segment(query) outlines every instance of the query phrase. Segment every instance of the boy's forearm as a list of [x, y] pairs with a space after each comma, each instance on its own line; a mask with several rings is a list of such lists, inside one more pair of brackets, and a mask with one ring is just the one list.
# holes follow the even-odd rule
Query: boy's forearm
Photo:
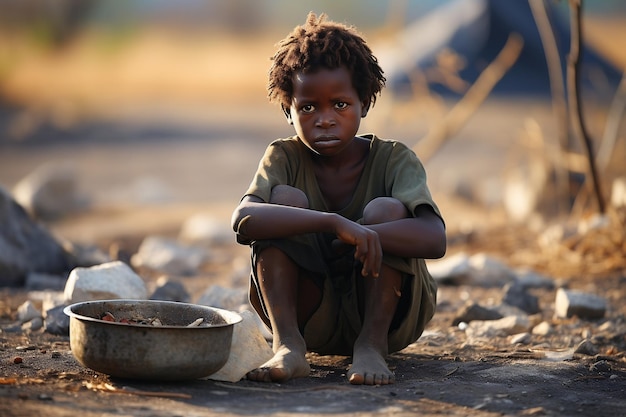
[[334, 230], [334, 224], [337, 214], [275, 204], [257, 203], [249, 203], [239, 209], [238, 218], [235, 227], [236, 232], [241, 236], [251, 240], [257, 240], [283, 238], [306, 233], [325, 232], [330, 232]]
[[377, 232], [384, 252], [404, 257], [431, 259], [441, 258], [445, 254], [446, 248], [446, 238], [445, 229], [442, 222], [437, 218], [421, 218], [417, 217], [398, 220], [386, 223], [371, 225], [367, 225], [368, 228]]

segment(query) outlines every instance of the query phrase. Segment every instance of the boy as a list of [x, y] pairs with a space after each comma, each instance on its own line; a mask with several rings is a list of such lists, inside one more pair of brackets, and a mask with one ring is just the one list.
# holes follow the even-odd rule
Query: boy
[[436, 302], [436, 287], [422, 259], [443, 257], [446, 249], [445, 227], [440, 213], [429, 192], [423, 167], [413, 152], [398, 142], [380, 139], [372, 135], [356, 136], [361, 118], [366, 116], [385, 83], [383, 72], [365, 42], [355, 30], [309, 13], [306, 24], [297, 27], [279, 45], [270, 70], [268, 90], [270, 100], [279, 103], [289, 123], [293, 125], [297, 135], [270, 144], [246, 193], [233, 214], [232, 223], [240, 244], [251, 244], [252, 260], [250, 301], [265, 323], [272, 329], [274, 357], [262, 366], [248, 373], [248, 380], [280, 382], [309, 375], [310, 368], [305, 356], [307, 352], [352, 356], [353, 362], [347, 375], [351, 384], [381, 385], [394, 383], [395, 377], [386, 364], [387, 353], [400, 350], [416, 340], [434, 313]]

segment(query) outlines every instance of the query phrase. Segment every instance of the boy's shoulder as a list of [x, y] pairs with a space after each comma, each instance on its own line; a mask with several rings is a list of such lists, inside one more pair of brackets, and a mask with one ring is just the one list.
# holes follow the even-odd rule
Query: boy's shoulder
[[386, 138], [382, 138], [372, 133], [359, 135], [359, 136], [370, 141], [371, 141], [371, 149], [387, 149], [390, 151], [395, 148], [412, 151], [407, 145], [402, 142], [398, 140]]

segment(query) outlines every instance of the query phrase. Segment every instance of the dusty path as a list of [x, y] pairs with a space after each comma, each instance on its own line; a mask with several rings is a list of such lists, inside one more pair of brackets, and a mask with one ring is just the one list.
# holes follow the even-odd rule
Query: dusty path
[[[231, 416], [254, 415], [291, 416], [384, 416], [391, 415], [512, 416], [525, 415], [552, 416], [620, 416], [626, 414], [625, 306], [614, 305], [609, 316], [617, 324], [616, 339], [605, 339], [597, 356], [573, 355], [572, 350], [584, 329], [595, 332], [599, 322], [553, 321], [551, 306], [555, 292], [543, 291], [541, 319], [554, 322], [556, 332], [527, 346], [511, 345], [506, 338], [496, 338], [485, 344], [469, 344], [464, 333], [451, 325], [452, 317], [466, 298], [486, 302], [494, 296], [493, 289], [442, 286], [438, 312], [420, 341], [389, 358], [397, 377], [396, 385], [380, 387], [353, 387], [344, 381], [349, 358], [310, 356], [313, 371], [311, 377], [282, 384], [263, 384], [244, 381], [234, 384], [205, 381], [164, 384], [115, 380], [80, 366], [71, 355], [67, 338], [40, 333], [0, 332], [0, 416], [60, 416], [80, 414], [86, 416]], [[165, 124], [158, 132], [142, 123], [106, 125], [91, 131], [95, 138], [80, 144], [67, 139], [52, 145], [38, 143], [15, 145], [0, 144], [0, 184], [9, 187], [43, 162], [68, 161], [75, 165], [84, 189], [92, 199], [93, 209], [48, 225], [55, 232], [69, 239], [105, 246], [118, 239], [135, 246], [145, 235], [175, 233], [186, 218], [198, 211], [208, 211], [227, 222], [231, 210], [247, 182], [268, 139], [289, 131], [287, 126], [264, 118], [278, 116], [272, 111], [257, 113], [261, 129], [217, 129], [211, 121], [199, 122], [188, 114], [181, 124]], [[450, 173], [461, 177], [473, 173], [478, 182], [497, 174], [505, 148], [501, 139], [485, 135], [485, 119], [509, 126], [509, 139], [524, 121], [512, 122], [511, 111], [498, 118], [486, 114], [467, 127], [467, 142], [448, 147], [430, 165], [429, 173], [448, 221], [451, 244], [449, 254], [473, 246], [457, 236], [470, 224], [477, 232], [502, 220], [501, 212], [460, 203], [445, 196]], [[614, 300], [623, 300], [626, 294], [622, 276], [571, 282], [574, 286], [590, 287]], [[16, 307], [33, 294], [5, 289], [0, 297], [0, 323], [3, 327], [14, 320]], [[224, 262], [214, 266], [213, 280], [226, 279], [233, 258], [247, 257], [247, 249], [234, 244], [225, 248]], [[185, 283], [192, 289], [202, 289], [210, 284], [207, 277], [192, 277]], [[472, 153], [474, 165], [460, 165], [458, 158]], [[485, 245], [485, 238], [475, 240], [475, 251], [499, 245]], [[498, 253], [506, 259], [511, 252]], [[149, 190], [143, 197], [137, 190]]]

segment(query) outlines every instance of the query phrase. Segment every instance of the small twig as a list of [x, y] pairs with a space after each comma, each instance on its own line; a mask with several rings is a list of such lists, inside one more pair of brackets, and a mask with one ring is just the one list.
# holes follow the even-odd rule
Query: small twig
[[544, 0], [529, 0], [529, 4], [537, 27], [544, 50], [548, 72], [550, 85], [552, 105], [553, 112], [557, 128], [557, 134], [561, 152], [555, 152], [557, 163], [555, 168], [557, 175], [556, 175], [559, 205], [566, 201], [569, 187], [568, 170], [569, 166], [566, 155], [569, 149], [569, 128], [568, 130], [569, 123], [567, 113], [567, 105], [565, 97], [564, 83], [559, 51], [550, 20], [546, 10]]
[[583, 143], [587, 154], [588, 164], [588, 170], [592, 180], [593, 189], [597, 202], [598, 208], [601, 214], [604, 214], [606, 210], [599, 177], [596, 166], [592, 143], [585, 126], [582, 115], [582, 106], [580, 98], [580, 90], [579, 85], [581, 57], [582, 39], [581, 4], [583, 0], [569, 0], [571, 19], [571, 36], [570, 53], [568, 57], [567, 79], [568, 89], [568, 96], [571, 101], [571, 105], [569, 106], [570, 118], [573, 124], [574, 131]]
[[463, 97], [459, 101], [446, 116], [443, 121], [433, 128], [428, 135], [419, 141], [414, 150], [423, 162], [427, 161], [442, 145], [442, 144], [459, 130], [487, 97], [497, 83], [517, 60], [523, 46], [523, 40], [518, 34], [512, 33], [501, 51], [491, 64], [485, 69]]

